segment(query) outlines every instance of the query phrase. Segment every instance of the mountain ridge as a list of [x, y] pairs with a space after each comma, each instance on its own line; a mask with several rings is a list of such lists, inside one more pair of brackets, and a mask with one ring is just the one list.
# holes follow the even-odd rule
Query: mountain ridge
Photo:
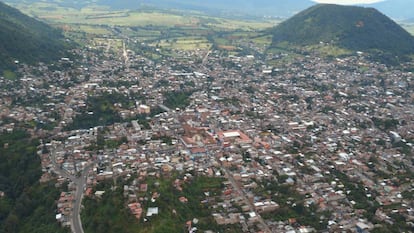
[[0, 70], [13, 69], [15, 61], [20, 61], [25, 63], [46, 62], [60, 57], [64, 54], [65, 46], [63, 40], [63, 36], [59, 30], [55, 29], [44, 23], [25, 15], [16, 9], [0, 2], [0, 41], [5, 42], [0, 44]]
[[381, 51], [397, 55], [401, 55], [409, 53], [414, 53], [414, 37], [389, 18], [374, 8], [367, 8], [355, 6], [343, 6], [332, 4], [318, 4], [307, 9], [299, 13], [278, 25], [273, 30], [273, 47], [282, 42], [287, 42], [291, 44], [300, 46], [316, 44], [323, 42], [332, 44], [345, 49], [361, 51]]
[[[231, 0], [233, 1], [217, 0], [206, 1], [198, 0], [119, 0], [115, 1], [111, 0], [95, 0], [93, 4], [104, 5], [108, 6], [113, 9], [136, 9], [143, 5], [147, 5], [155, 7], [180, 9], [189, 10], [199, 10], [217, 13], [222, 12], [235, 12], [254, 15], [280, 17], [289, 17], [296, 13], [318, 3], [311, 0], [259, 0], [255, 1], [251, 0]], [[353, 4], [356, 5], [374, 7], [388, 16], [397, 20], [404, 20], [413, 17], [414, 1], [400, 0], [388, 0], [370, 4]], [[88, 1], [54, 0], [43, 0], [46, 2], [57, 4], [57, 5], [79, 9], [88, 5], [93, 3]], [[22, 3], [30, 3], [37, 2], [37, 0], [5, 0], [9, 3], [15, 4]]]

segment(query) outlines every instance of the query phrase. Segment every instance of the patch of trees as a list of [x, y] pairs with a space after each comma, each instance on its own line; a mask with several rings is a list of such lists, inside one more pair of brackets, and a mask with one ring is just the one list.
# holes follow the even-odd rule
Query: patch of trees
[[168, 92], [164, 93], [165, 100], [164, 103], [166, 106], [172, 109], [179, 108], [184, 108], [190, 104], [190, 100], [189, 97], [190, 97], [192, 93], [191, 91], [187, 91], [185, 92]]
[[115, 93], [111, 94], [107, 93], [103, 93], [102, 95], [98, 96], [92, 96], [88, 97], [87, 102], [87, 109], [81, 112], [81, 114], [77, 115], [73, 121], [66, 129], [70, 130], [77, 129], [86, 129], [97, 126], [106, 126], [121, 121], [122, 119], [115, 106], [116, 102], [124, 106], [128, 106], [132, 101], [127, 97], [121, 94]]
[[8, 41], [0, 46], [0, 70], [14, 69], [15, 67], [14, 60], [16, 59], [26, 63], [33, 63], [41, 61], [49, 61], [58, 59], [63, 56], [66, 45], [63, 41], [63, 36], [60, 31], [51, 27], [46, 24], [21, 13], [21, 12], [3, 3], [0, 3], [0, 41]]
[[393, 129], [394, 129], [399, 125], [399, 121], [395, 119], [383, 119], [375, 117], [374, 117], [371, 119], [376, 127], [382, 130], [387, 131]]
[[55, 220], [55, 211], [56, 207], [55, 202], [59, 195], [59, 191], [54, 187], [53, 183], [40, 184], [38, 181], [41, 175], [41, 169], [40, 158], [36, 153], [38, 144], [38, 140], [34, 140], [24, 131], [18, 130], [12, 133], [0, 133], [0, 190], [4, 192], [5, 196], [0, 198], [0, 232], [14, 233], [33, 232], [54, 232], [59, 233], [68, 232], [68, 229], [61, 228]]
[[[185, 182], [182, 186], [183, 190], [179, 192], [173, 185], [175, 178], [182, 178], [173, 173], [172, 177], [168, 176], [157, 179], [150, 177], [141, 182], [148, 184], [148, 192], [144, 193], [136, 193], [138, 198], [142, 198], [140, 202], [144, 211], [140, 220], [137, 220], [129, 211], [126, 205], [126, 198], [124, 198], [122, 188], [113, 189], [113, 181], [106, 181], [97, 185], [96, 190], [102, 190], [106, 193], [100, 198], [86, 198], [84, 202], [85, 208], [82, 213], [82, 218], [85, 228], [85, 233], [100, 232], [100, 233], [121, 232], [130, 233], [153, 232], [186, 232], [185, 222], [194, 218], [200, 219], [196, 226], [200, 231], [211, 230], [215, 232], [241, 232], [241, 229], [236, 225], [220, 226], [216, 224], [211, 214], [211, 203], [202, 200], [212, 199], [205, 196], [205, 192], [209, 192], [211, 197], [220, 194], [223, 187], [221, 178], [215, 178], [200, 176], [193, 177], [190, 181]], [[159, 214], [148, 217], [145, 216], [148, 207], [159, 207]], [[122, 187], [131, 183], [132, 179], [126, 181], [118, 178], [117, 184]], [[156, 192], [160, 194], [159, 198], [154, 202], [151, 201], [151, 195]], [[189, 202], [183, 203], [178, 200], [182, 196], [187, 198]]]
[[313, 227], [318, 230], [322, 230], [326, 229], [327, 225], [327, 221], [331, 214], [332, 213], [326, 212], [318, 212], [316, 205], [310, 205], [309, 207], [305, 207], [303, 201], [305, 197], [301, 195], [295, 190], [293, 186], [285, 184], [279, 184], [284, 181], [289, 177], [284, 175], [283, 175], [278, 177], [279, 182], [270, 182], [265, 185], [264, 192], [275, 193], [274, 201], [280, 205], [280, 208], [270, 213], [263, 213], [262, 217], [266, 219], [271, 219], [275, 221], [286, 221], [291, 218], [295, 218], [300, 225], [309, 226]]

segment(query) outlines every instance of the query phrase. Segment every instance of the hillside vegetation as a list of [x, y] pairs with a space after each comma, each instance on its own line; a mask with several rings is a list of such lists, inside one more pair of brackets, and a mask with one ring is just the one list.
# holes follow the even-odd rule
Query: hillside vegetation
[[3, 41], [0, 44], [0, 71], [12, 68], [15, 60], [27, 63], [33, 63], [41, 61], [46, 62], [56, 59], [62, 56], [64, 52], [65, 46], [63, 42], [63, 37], [59, 30], [53, 28], [44, 23], [23, 14], [19, 11], [1, 2], [0, 3], [0, 41]]
[[414, 53], [414, 38], [400, 26], [390, 19], [378, 11], [372, 8], [367, 8], [326, 4], [320, 4], [303, 11], [275, 27], [273, 31], [273, 46], [277, 47], [282, 42], [301, 46], [318, 44], [321, 42], [329, 43], [342, 48], [357, 51], [380, 51], [396, 55], [401, 55]]
[[31, 139], [29, 134], [23, 131], [19, 130], [11, 133], [0, 133], [0, 191], [4, 192], [4, 196], [0, 198], [0, 233], [20, 233], [31, 232], [35, 233], [48, 232], [61, 233], [68, 232], [68, 229], [61, 228], [55, 219], [54, 212], [56, 208], [55, 200], [59, 195], [59, 190], [55, 188], [53, 183], [39, 183], [39, 179], [41, 175], [41, 169], [40, 158], [36, 153], [39, 142], [35, 139]]

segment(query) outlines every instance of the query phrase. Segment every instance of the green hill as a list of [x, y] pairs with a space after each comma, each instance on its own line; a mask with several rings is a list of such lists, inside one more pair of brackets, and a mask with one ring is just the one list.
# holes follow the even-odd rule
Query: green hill
[[0, 2], [0, 71], [7, 69], [12, 69], [15, 60], [27, 63], [33, 63], [41, 61], [46, 62], [59, 58], [63, 55], [65, 48], [63, 41], [63, 37], [60, 31], [51, 27], [44, 23], [23, 14], [18, 10]]
[[276, 47], [282, 42], [301, 46], [318, 44], [321, 42], [329, 43], [338, 47], [355, 51], [366, 51], [383, 52], [396, 55], [414, 54], [414, 37], [393, 21], [375, 9], [351, 6], [342, 6], [330, 4], [320, 4], [307, 9], [290, 18], [274, 28], [272, 31], [273, 35], [273, 46]]
[[4, 196], [0, 197], [0, 233], [25, 233], [29, 232], [33, 233], [37, 232], [52, 233], [68, 233], [69, 229], [61, 227], [55, 218], [56, 202], [55, 200], [59, 198], [60, 191], [54, 186], [55, 182], [42, 183], [38, 182], [42, 174], [40, 158], [37, 153], [37, 148], [39, 141], [31, 138], [30, 134], [22, 130], [17, 129], [11, 133], [0, 132], [0, 170], [0, 189]]

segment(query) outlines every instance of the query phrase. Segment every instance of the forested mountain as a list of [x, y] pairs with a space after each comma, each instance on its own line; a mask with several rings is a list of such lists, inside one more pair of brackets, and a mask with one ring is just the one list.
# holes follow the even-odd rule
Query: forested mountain
[[0, 197], [0, 233], [52, 232], [56, 233], [67, 232], [67, 229], [60, 227], [55, 219], [54, 212], [56, 208], [55, 200], [59, 197], [59, 191], [55, 188], [53, 183], [40, 184], [39, 179], [41, 175], [40, 157], [36, 154], [38, 144], [38, 140], [31, 139], [29, 134], [21, 130], [17, 130], [11, 133], [0, 133], [0, 191], [4, 193]]
[[295, 45], [308, 45], [317, 44], [321, 42], [329, 43], [339, 47], [351, 50], [370, 51], [381, 51], [392, 54], [399, 55], [410, 53], [414, 53], [414, 37], [393, 21], [375, 9], [351, 6], [343, 6], [328, 4], [321, 4], [309, 8], [290, 18], [273, 29], [273, 45], [276, 46], [283, 41]]
[[27, 63], [33, 63], [41, 61], [50, 61], [59, 58], [64, 54], [65, 46], [63, 42], [63, 37], [60, 31], [51, 27], [48, 25], [23, 14], [18, 10], [0, 2], [0, 70], [12, 68], [14, 63], [16, 60]]

